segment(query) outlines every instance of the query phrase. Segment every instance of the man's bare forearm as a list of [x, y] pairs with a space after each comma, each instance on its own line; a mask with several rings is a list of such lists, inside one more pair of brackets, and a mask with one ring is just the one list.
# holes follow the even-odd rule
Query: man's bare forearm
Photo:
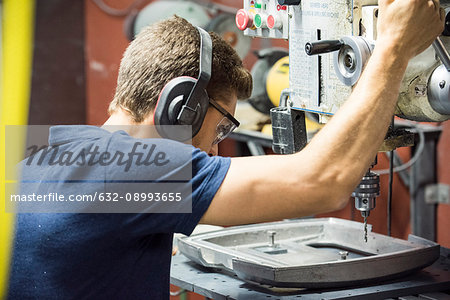
[[308, 156], [307, 160], [314, 164], [315, 168], [323, 170], [316, 175], [322, 177], [324, 181], [335, 182], [335, 192], [341, 192], [342, 196], [349, 195], [361, 178], [374, 158], [384, 138], [395, 109], [401, 81], [408, 62], [400, 53], [396, 53], [394, 48], [387, 45], [383, 45], [383, 41], [379, 41], [375, 50], [351, 96], [327, 125], [298, 156]]

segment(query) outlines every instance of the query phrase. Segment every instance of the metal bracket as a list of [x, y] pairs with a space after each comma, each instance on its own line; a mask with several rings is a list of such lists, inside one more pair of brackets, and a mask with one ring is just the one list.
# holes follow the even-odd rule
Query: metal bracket
[[450, 185], [444, 184], [430, 184], [432, 185], [427, 185], [425, 188], [425, 202], [428, 204], [450, 204]]
[[273, 141], [272, 149], [275, 153], [282, 154], [293, 154], [303, 149], [307, 143], [307, 136], [305, 118], [305, 112], [281, 106], [270, 109], [270, 113], [272, 121]]

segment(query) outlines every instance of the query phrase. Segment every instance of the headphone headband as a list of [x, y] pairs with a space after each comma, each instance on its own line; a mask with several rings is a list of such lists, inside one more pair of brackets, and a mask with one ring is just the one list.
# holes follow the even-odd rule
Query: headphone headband
[[199, 75], [197, 80], [192, 90], [187, 99], [185, 104], [179, 114], [177, 118], [180, 124], [185, 125], [193, 124], [196, 117], [196, 113], [198, 113], [198, 98], [204, 93], [211, 77], [212, 61], [212, 41], [210, 36], [208, 32], [201, 28], [196, 26], [197, 29], [200, 35], [200, 42]]
[[204, 84], [203, 88], [207, 88], [206, 87], [211, 77], [212, 59], [212, 41], [210, 36], [208, 32], [201, 28], [197, 26], [200, 36], [200, 58], [198, 84]]

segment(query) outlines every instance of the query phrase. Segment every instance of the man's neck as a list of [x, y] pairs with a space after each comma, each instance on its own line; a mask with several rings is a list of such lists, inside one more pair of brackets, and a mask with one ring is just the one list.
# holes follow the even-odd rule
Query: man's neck
[[154, 127], [152, 115], [145, 118], [143, 122], [138, 123], [134, 121], [130, 114], [120, 108], [113, 112], [108, 119], [103, 125], [102, 128], [111, 132], [122, 130], [126, 132], [131, 136], [138, 138], [158, 138], [160, 137], [157, 132], [155, 127]]

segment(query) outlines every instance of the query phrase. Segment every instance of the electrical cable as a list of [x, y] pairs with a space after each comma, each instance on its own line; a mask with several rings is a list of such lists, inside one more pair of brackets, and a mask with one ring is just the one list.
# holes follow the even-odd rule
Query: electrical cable
[[[394, 157], [394, 150], [392, 150], [391, 152], [390, 150], [389, 170], [389, 178], [388, 193], [387, 214], [387, 235], [391, 237], [391, 221], [392, 203], [393, 183], [393, 179], [394, 171], [393, 173]], [[391, 127], [393, 130], [394, 126], [394, 119], [393, 117], [391, 124]]]
[[[408, 170], [403, 170], [405, 171], [401, 171], [397, 172], [397, 174], [401, 180], [401, 181], [405, 186], [409, 188], [410, 184], [410, 180]], [[398, 166], [403, 165], [404, 162], [402, 160], [399, 156], [397, 152], [394, 151], [393, 153], [394, 157], [394, 166]], [[389, 159], [389, 153], [385, 153], [388, 157]]]
[[389, 173], [389, 178], [388, 197], [388, 201], [387, 226], [387, 235], [391, 237], [391, 219], [392, 203], [393, 183], [393, 179], [394, 171], [393, 173], [394, 155], [394, 151], [390, 151]]
[[113, 8], [108, 5], [102, 0], [92, 0], [93, 3], [97, 5], [97, 7], [105, 13], [112, 16], [117, 17], [124, 17], [131, 13], [133, 10], [146, 0], [136, 0], [127, 7], [127, 8], [123, 9], [119, 9]]

